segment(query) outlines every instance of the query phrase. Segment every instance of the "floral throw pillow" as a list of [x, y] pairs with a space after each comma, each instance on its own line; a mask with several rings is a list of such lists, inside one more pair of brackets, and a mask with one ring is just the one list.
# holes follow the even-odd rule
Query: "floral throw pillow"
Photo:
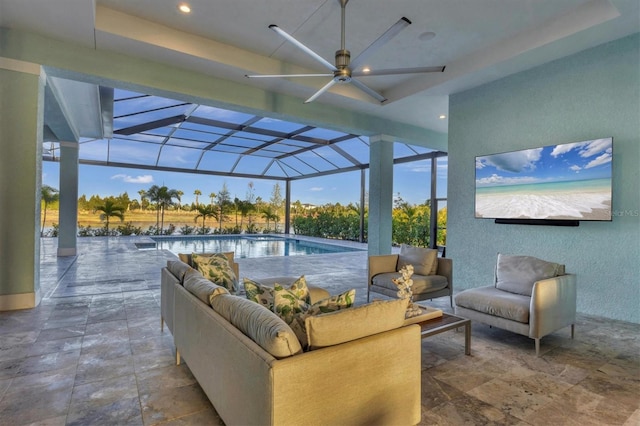
[[195, 253], [192, 256], [192, 260], [195, 267], [203, 276], [215, 284], [225, 287], [230, 292], [234, 295], [237, 291], [237, 278], [226, 257], [224, 254], [216, 254], [209, 256], [201, 256]]
[[[251, 300], [265, 307], [271, 311], [274, 310], [274, 287], [264, 285], [248, 278], [243, 279], [247, 299]], [[303, 275], [291, 284], [287, 290], [293, 293], [298, 298], [303, 300], [307, 303], [310, 303], [310, 293], [306, 281], [305, 276]]]
[[311, 304], [304, 300], [298, 299], [294, 293], [277, 284], [274, 287], [274, 294], [273, 311], [290, 326], [298, 338], [303, 348], [307, 348], [307, 335], [305, 325], [305, 319], [309, 316], [318, 315], [323, 313], [332, 312], [351, 307], [355, 298], [355, 289], [349, 290], [341, 294], [324, 299]]

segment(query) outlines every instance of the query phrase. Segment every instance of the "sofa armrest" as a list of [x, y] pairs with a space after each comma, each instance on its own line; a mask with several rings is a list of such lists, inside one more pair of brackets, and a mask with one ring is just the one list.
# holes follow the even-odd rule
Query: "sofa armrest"
[[535, 338], [539, 338], [557, 330], [561, 328], [575, 323], [576, 309], [577, 285], [576, 277], [573, 273], [538, 281], [534, 283], [530, 305], [530, 331], [529, 337]]
[[446, 277], [448, 282], [448, 287], [453, 291], [453, 270], [452, 259], [448, 258], [437, 258], [438, 265], [437, 268], [436, 275], [438, 275]]
[[382, 273], [397, 272], [397, 264], [399, 256], [398, 254], [390, 254], [388, 255], [374, 255], [368, 257], [368, 286], [370, 286], [374, 276]]

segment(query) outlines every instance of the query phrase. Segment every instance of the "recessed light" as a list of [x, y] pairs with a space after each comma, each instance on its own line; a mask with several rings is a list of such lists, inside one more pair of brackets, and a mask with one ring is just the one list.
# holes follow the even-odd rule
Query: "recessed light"
[[442, 114], [440, 116], [439, 114], [439, 119], [446, 119], [447, 117], [446, 115]]
[[369, 67], [366, 67], [362, 69], [362, 72], [367, 73], [371, 71]]
[[427, 41], [432, 39], [437, 35], [433, 32], [423, 32], [418, 36], [419, 40], [423, 41]]
[[183, 13], [191, 13], [191, 8], [188, 4], [184, 3], [181, 3], [178, 7], [179, 11]]

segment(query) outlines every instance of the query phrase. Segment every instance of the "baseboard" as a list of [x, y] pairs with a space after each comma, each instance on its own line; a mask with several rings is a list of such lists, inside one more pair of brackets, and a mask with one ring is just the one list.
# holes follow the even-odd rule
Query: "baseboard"
[[40, 289], [39, 291], [28, 293], [15, 294], [5, 295], [0, 295], [0, 311], [8, 311], [15, 310], [28, 309], [36, 307], [40, 302], [41, 298]]
[[57, 255], [58, 257], [75, 256], [77, 253], [77, 248], [73, 247], [74, 248], [58, 248], [57, 251]]

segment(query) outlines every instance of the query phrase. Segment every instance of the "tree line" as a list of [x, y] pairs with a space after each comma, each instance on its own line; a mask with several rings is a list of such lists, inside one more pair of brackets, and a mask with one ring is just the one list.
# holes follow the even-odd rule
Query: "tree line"
[[[140, 199], [131, 199], [126, 192], [117, 196], [101, 197], [93, 194], [89, 199], [83, 194], [78, 201], [78, 209], [98, 214], [104, 226], [97, 229], [80, 226], [78, 236], [129, 235], [170, 235], [177, 231], [173, 224], [165, 225], [165, 211], [180, 211], [193, 213], [194, 226], [184, 225], [178, 229], [182, 235], [199, 234], [280, 233], [278, 226], [284, 211], [284, 202], [279, 183], [274, 184], [270, 200], [266, 201], [255, 195], [253, 183], [249, 181], [245, 198], [231, 197], [226, 184], [216, 193], [212, 192], [205, 198], [200, 190], [194, 190], [195, 202], [181, 205], [182, 191], [156, 185], [138, 192]], [[357, 202], [346, 205], [329, 203], [321, 206], [304, 205], [298, 200], [291, 204], [291, 226], [295, 234], [327, 238], [358, 241], [360, 237], [360, 206]], [[398, 193], [394, 198], [392, 217], [392, 240], [394, 244], [408, 244], [418, 246], [428, 246], [431, 236], [431, 210], [430, 199], [422, 204], [412, 204], [405, 201]], [[129, 222], [124, 224], [126, 213], [136, 211], [156, 211], [156, 224], [145, 231]], [[41, 232], [44, 236], [44, 225], [48, 208], [57, 209], [58, 191], [54, 188], [44, 185], [42, 189], [43, 217]], [[438, 233], [435, 237], [438, 245], [446, 245], [446, 206], [437, 212]], [[367, 240], [368, 206], [364, 205], [364, 240]], [[262, 218], [267, 226], [259, 227], [255, 218]], [[114, 229], [111, 225], [113, 220], [118, 220], [122, 223]], [[51, 236], [57, 236], [57, 224], [54, 225]], [[224, 222], [233, 226], [223, 227]], [[206, 225], [215, 223], [215, 228]]]

